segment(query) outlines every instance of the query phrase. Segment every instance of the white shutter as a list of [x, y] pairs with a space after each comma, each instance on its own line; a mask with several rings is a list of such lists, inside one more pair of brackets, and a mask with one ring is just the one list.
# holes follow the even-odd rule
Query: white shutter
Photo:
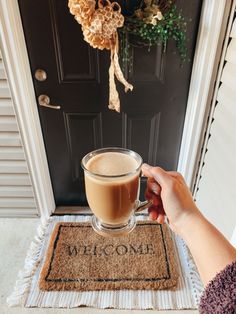
[[214, 113], [210, 131], [210, 137], [208, 141], [206, 153], [204, 157], [204, 165], [201, 170], [201, 178], [198, 184], [196, 196], [196, 201], [198, 206], [207, 217], [214, 224], [230, 239], [233, 233], [234, 228], [236, 224], [236, 20], [234, 20], [232, 29], [228, 41], [228, 45], [225, 57], [225, 63], [220, 80], [219, 88], [217, 94]]
[[19, 130], [10, 93], [10, 91], [4, 69], [3, 61], [0, 53], [0, 216], [5, 217], [19, 217], [36, 216], [38, 213], [26, 160]]

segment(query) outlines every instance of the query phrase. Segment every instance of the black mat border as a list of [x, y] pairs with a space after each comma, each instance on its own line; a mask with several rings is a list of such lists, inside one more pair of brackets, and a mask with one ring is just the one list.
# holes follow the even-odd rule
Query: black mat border
[[[79, 225], [75, 226], [67, 225], [69, 226], [63, 225], [61, 224], [59, 227], [56, 238], [54, 242], [53, 249], [53, 253], [51, 257], [49, 268], [47, 274], [45, 278], [45, 281], [50, 282], [86, 282], [90, 281], [95, 282], [108, 282], [129, 281], [142, 281], [151, 282], [170, 279], [170, 267], [168, 258], [167, 253], [166, 244], [163, 232], [163, 229], [161, 224], [146, 223], [139, 223], [135, 226], [138, 227], [145, 226], [147, 225], [160, 227], [162, 240], [165, 254], [165, 258], [167, 267], [167, 276], [156, 278], [102, 278], [95, 278], [91, 279], [87, 278], [86, 280], [85, 278], [73, 279], [67, 278], [49, 279], [50, 274], [54, 257], [54, 253], [56, 249], [58, 241], [60, 236], [61, 230], [62, 227], [66, 227], [85, 228], [92, 228], [91, 225]], [[74, 223], [72, 222], [67, 222], [68, 223]], [[65, 223], [66, 222], [61, 222], [61, 223]]]

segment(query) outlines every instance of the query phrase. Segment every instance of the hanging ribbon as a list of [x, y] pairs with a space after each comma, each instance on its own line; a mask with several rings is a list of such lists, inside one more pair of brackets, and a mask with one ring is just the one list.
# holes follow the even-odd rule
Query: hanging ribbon
[[118, 112], [120, 112], [120, 102], [119, 95], [117, 91], [115, 81], [115, 76], [125, 87], [125, 92], [129, 91], [129, 90], [133, 91], [133, 86], [129, 83], [127, 81], [124, 77], [124, 76], [120, 67], [118, 55], [118, 36], [119, 35], [115, 34], [115, 44], [114, 48], [111, 49], [111, 62], [109, 70], [109, 90], [110, 88], [109, 95], [109, 108]]
[[125, 92], [133, 89], [133, 86], [126, 81], [120, 67], [118, 53], [119, 48], [117, 28], [122, 27], [124, 23], [124, 18], [121, 12], [120, 5], [116, 2], [111, 3], [109, 0], [104, 1], [100, 0], [98, 2], [98, 7], [96, 10], [96, 0], [69, 0], [68, 5], [70, 9], [70, 13], [74, 15], [77, 22], [82, 25], [82, 29], [85, 41], [89, 43], [94, 48], [111, 50], [111, 55], [110, 57], [111, 61], [109, 71], [109, 108], [118, 112], [120, 112], [120, 101], [118, 92], [116, 87], [115, 76], [125, 87]]

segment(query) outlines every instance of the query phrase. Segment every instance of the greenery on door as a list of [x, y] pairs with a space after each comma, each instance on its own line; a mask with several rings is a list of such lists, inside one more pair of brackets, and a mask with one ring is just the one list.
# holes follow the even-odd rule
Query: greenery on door
[[[68, 5], [77, 22], [81, 24], [84, 38], [91, 46], [102, 50], [107, 49], [111, 51], [111, 62], [109, 70], [109, 108], [120, 112], [120, 104], [119, 95], [116, 88], [115, 78], [123, 84], [126, 92], [133, 89], [133, 85], [129, 84], [123, 74], [125, 68], [132, 69], [133, 60], [130, 51], [131, 46], [145, 47], [146, 45], [150, 50], [150, 47], [159, 44], [163, 45], [163, 52], [166, 51], [167, 44], [169, 39], [174, 39], [182, 61], [186, 60], [187, 56], [186, 41], [186, 22], [173, 0], [142, 0], [132, 1], [132, 13], [126, 15], [121, 12], [121, 8], [118, 2], [107, 0], [69, 0]], [[119, 59], [121, 61], [123, 72], [119, 63]], [[129, 0], [125, 0], [128, 4]]]

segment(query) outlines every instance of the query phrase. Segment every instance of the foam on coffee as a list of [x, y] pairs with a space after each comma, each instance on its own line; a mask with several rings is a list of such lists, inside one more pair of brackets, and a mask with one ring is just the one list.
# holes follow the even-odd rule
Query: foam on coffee
[[131, 156], [123, 153], [115, 152], [108, 152], [97, 155], [90, 159], [86, 165], [86, 168], [93, 173], [104, 175], [112, 176], [113, 175], [120, 175], [130, 173], [135, 171], [138, 167], [138, 162]]

